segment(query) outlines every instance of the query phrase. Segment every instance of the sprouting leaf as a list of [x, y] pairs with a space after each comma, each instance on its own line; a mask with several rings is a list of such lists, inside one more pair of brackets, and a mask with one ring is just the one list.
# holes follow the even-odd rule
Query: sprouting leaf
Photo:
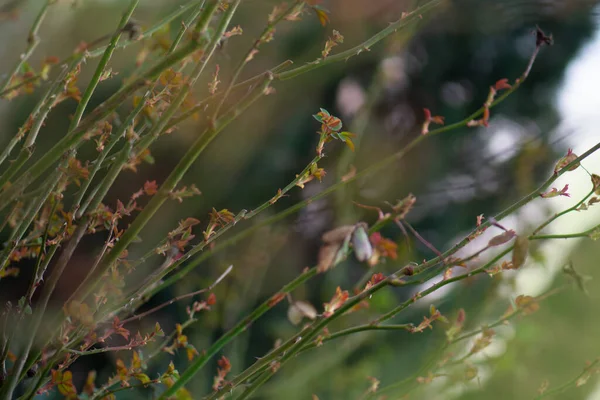
[[506, 78], [504, 78], [497, 81], [494, 86], [497, 91], [504, 89], [510, 89], [513, 87], [508, 83], [508, 79]]
[[523, 310], [523, 314], [527, 315], [531, 314], [535, 312], [539, 309], [539, 304], [533, 297], [525, 295], [520, 295], [515, 299], [515, 303], [518, 308]]
[[338, 309], [344, 304], [349, 297], [348, 291], [342, 291], [340, 287], [338, 286], [335, 294], [330, 302], [324, 304], [325, 311], [322, 315], [327, 318], [332, 315]]
[[[573, 153], [572, 149], [568, 149], [567, 155], [561, 158], [557, 163], [554, 169], [554, 173], [556, 174], [557, 173], [572, 162], [576, 160], [578, 157], [577, 155]], [[580, 163], [576, 163], [568, 169], [568, 171], [572, 171], [576, 169], [580, 166]]]
[[350, 132], [344, 131], [342, 132], [341, 132], [336, 135], [335, 136], [342, 141], [349, 147], [351, 151], [355, 152], [355, 147], [353, 142], [351, 139], [356, 136], [356, 135]]
[[552, 188], [550, 191], [540, 194], [540, 197], [545, 198], [550, 198], [559, 196], [563, 196], [570, 197], [570, 195], [568, 192], [569, 186], [567, 183], [561, 190], [555, 189], [557, 188]]

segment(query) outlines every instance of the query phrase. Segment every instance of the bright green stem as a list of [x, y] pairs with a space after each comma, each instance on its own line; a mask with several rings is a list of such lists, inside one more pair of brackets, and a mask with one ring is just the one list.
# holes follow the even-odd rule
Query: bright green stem
[[201, 14], [205, 1], [203, 0], [197, 6], [196, 4], [196, 8], [192, 10], [190, 15], [187, 19], [182, 25], [170, 48], [169, 47], [168, 53], [173, 53], [182, 40], [189, 25]]

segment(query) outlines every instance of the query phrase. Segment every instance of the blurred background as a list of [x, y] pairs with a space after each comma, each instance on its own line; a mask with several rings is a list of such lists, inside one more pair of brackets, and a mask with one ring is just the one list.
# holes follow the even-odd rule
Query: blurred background
[[[346, 129], [357, 134], [355, 154], [337, 142], [328, 145], [324, 180], [296, 189], [256, 219], [266, 218], [327, 188], [355, 167], [358, 171], [399, 150], [419, 134], [424, 107], [452, 123], [463, 119], [484, 104], [490, 86], [503, 77], [512, 82], [522, 74], [534, 49], [536, 25], [554, 38], [554, 46], [543, 48], [525, 84], [492, 112], [489, 128], [466, 128], [429, 138], [400, 161], [375, 176], [354, 183], [211, 257], [179, 284], [153, 298], [146, 308], [209, 285], [229, 265], [235, 266], [229, 277], [215, 289], [218, 303], [185, 331], [199, 352], [305, 268], [316, 264], [321, 234], [341, 224], [376, 221], [377, 213], [357, 206], [352, 202], [382, 207], [412, 193], [418, 200], [407, 220], [428, 241], [443, 252], [472, 230], [479, 214], [491, 217], [534, 189], [552, 173], [555, 162], [571, 148], [579, 155], [597, 142], [597, 116], [600, 105], [600, 31], [596, 0], [447, 0], [420, 21], [356, 57], [274, 85], [278, 93], [262, 100], [217, 138], [185, 177], [185, 184], [195, 184], [203, 193], [182, 203], [168, 202], [142, 233], [143, 241], [130, 250], [131, 259], [139, 257], [187, 216], [207, 222], [210, 209], [250, 210], [277, 194], [314, 156], [318, 125], [311, 116], [323, 107], [342, 119]], [[471, 361], [478, 374], [459, 380], [440, 377], [429, 384], [414, 385], [415, 377], [428, 375], [420, 367], [442, 347], [445, 339], [442, 328], [415, 335], [407, 332], [367, 332], [327, 344], [290, 362], [257, 394], [260, 399], [339, 399], [362, 398], [375, 377], [383, 386], [398, 385], [387, 398], [466, 399], [532, 399], [546, 379], [553, 388], [577, 377], [588, 362], [600, 356], [598, 244], [588, 239], [535, 243], [528, 263], [518, 272], [476, 277], [449, 287], [444, 293], [419, 301], [392, 322], [419, 324], [432, 303], [451, 319], [464, 307], [469, 330], [498, 319], [518, 294], [535, 295], [570, 282], [560, 271], [569, 260], [582, 275], [591, 276], [586, 295], [573, 286], [542, 302], [540, 311], [499, 328], [491, 346]], [[330, 12], [330, 23], [323, 27], [314, 14], [306, 13], [301, 21], [281, 23], [274, 41], [264, 46], [243, 74], [245, 79], [291, 58], [297, 66], [317, 58], [333, 28], [345, 37], [339, 51], [355, 46], [423, 2], [404, 0], [325, 0], [320, 4]], [[78, 45], [113, 32], [126, 5], [123, 1], [68, 0], [53, 5], [40, 31], [41, 42], [29, 64], [38, 67], [47, 56], [68, 57]], [[320, 311], [339, 286], [349, 289], [367, 273], [392, 273], [407, 263], [436, 256], [421, 243], [405, 237], [398, 227], [387, 227], [382, 234], [398, 243], [398, 258], [371, 269], [352, 258], [292, 293], [295, 300], [309, 301]], [[150, 179], [161, 183], [206, 124], [202, 115], [183, 124], [172, 134], [161, 138], [152, 148], [153, 164], [140, 164], [137, 173], [123, 171], [106, 204], [128, 197]], [[299, 329], [286, 318], [288, 304], [283, 301], [223, 352], [231, 360], [233, 376]], [[223, 85], [262, 29], [276, 0], [245, 0], [231, 25], [241, 25], [245, 34], [230, 38], [212, 61], [210, 72], [218, 64]], [[0, 1], [0, 75], [9, 72], [26, 45], [27, 33], [43, 1]], [[590, 189], [589, 175], [581, 168], [560, 178], [555, 187], [569, 183], [571, 198], [538, 199], [501, 224], [525, 234], [550, 215], [574, 204]], [[170, 28], [116, 53], [109, 66], [119, 74], [101, 84], [89, 107], [108, 97], [135, 68], [135, 58], [170, 42], [180, 25], [176, 20]], [[329, 331], [369, 321], [415, 294], [416, 288], [394, 288], [376, 294], [369, 307], [338, 320]], [[39, 88], [32, 95], [0, 100], [0, 147], [18, 130], [41, 95]], [[102, 244], [102, 235], [83, 241], [59, 290], [66, 298], [83, 276], [79, 266], [90, 263]], [[53, 111], [41, 133], [38, 148], [41, 153], [65, 133], [76, 103], [68, 100]], [[131, 357], [125, 353], [86, 357], [72, 367], [77, 386], [82, 384], [89, 369], [97, 369], [100, 383], [114, 372], [115, 359]], [[600, 213], [594, 209], [565, 217], [544, 231], [550, 233], [580, 232], [600, 223]], [[184, 1], [143, 0], [133, 17], [146, 29]], [[140, 330], [158, 321], [167, 333], [186, 318], [186, 301], [164, 309], [140, 325]], [[600, 399], [600, 386], [594, 380], [555, 397], [563, 399]], [[17, 299], [28, 281], [26, 264], [20, 277], [0, 285], [2, 301]], [[197, 396], [209, 391], [216, 368], [216, 360], [187, 388]], [[148, 367], [151, 378], [164, 371], [171, 357], [165, 353]], [[151, 389], [120, 391], [118, 399], [153, 398]], [[594, 155], [582, 164], [591, 172], [600, 173], [600, 156]], [[96, 59], [85, 66], [78, 84], [83, 88], [95, 68]], [[206, 97], [209, 74], [197, 85], [196, 98]], [[174, 358], [180, 372], [189, 364], [183, 352]], [[466, 249], [466, 255], [486, 244], [487, 236]], [[161, 265], [158, 258], [143, 266], [147, 272]]]

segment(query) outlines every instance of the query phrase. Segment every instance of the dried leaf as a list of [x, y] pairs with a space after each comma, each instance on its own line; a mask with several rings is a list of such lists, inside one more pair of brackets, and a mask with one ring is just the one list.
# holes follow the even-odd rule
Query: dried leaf
[[518, 236], [515, 242], [513, 251], [512, 258], [513, 269], [517, 269], [521, 267], [525, 262], [528, 254], [529, 246], [529, 239], [525, 236]]
[[508, 230], [499, 235], [496, 236], [489, 240], [488, 245], [489, 247], [498, 246], [506, 243], [516, 236], [516, 234], [514, 230]]

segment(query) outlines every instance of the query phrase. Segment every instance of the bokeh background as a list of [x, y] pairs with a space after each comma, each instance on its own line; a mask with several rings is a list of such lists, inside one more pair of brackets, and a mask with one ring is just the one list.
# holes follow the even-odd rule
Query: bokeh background
[[[445, 250], [473, 228], [477, 215], [492, 216], [535, 188], [551, 173], [555, 161], [571, 147], [578, 155], [597, 142], [597, 115], [600, 108], [600, 35], [597, 2], [585, 0], [448, 0], [419, 23], [391, 37], [359, 56], [275, 85], [277, 93], [264, 99], [217, 138], [185, 177], [185, 183], [197, 185], [203, 196], [166, 204], [143, 232], [143, 241], [130, 251], [131, 258], [141, 255], [185, 217], [195, 217], [206, 223], [210, 209], [249, 210], [270, 198], [313, 158], [318, 126], [311, 116], [322, 107], [342, 118], [346, 127], [359, 135], [355, 154], [338, 144], [331, 144], [324, 164], [328, 176], [292, 192], [259, 217], [263, 219], [322, 190], [348, 172], [350, 164], [359, 170], [402, 148], [418, 134], [424, 106], [451, 122], [462, 120], [484, 103], [490, 85], [503, 77], [513, 81], [522, 73], [535, 46], [535, 25], [554, 36], [554, 46], [542, 49], [526, 83], [501, 105], [493, 110], [489, 128], [465, 128], [428, 139], [401, 161], [367, 180], [359, 181], [211, 257], [181, 283], [152, 299], [148, 307], [210, 284], [229, 264], [234, 266], [232, 274], [214, 290], [219, 303], [186, 331], [191, 343], [200, 351], [308, 266], [316, 264], [321, 233], [341, 224], [375, 220], [377, 215], [352, 203], [382, 206], [413, 193], [418, 201], [407, 221], [435, 247]], [[321, 399], [361, 398], [375, 376], [384, 387], [411, 378], [388, 398], [397, 398], [411, 387], [410, 398], [438, 399], [532, 399], [545, 379], [553, 388], [576, 377], [590, 360], [600, 356], [599, 279], [587, 283], [587, 296], [573, 287], [543, 302], [540, 311], [499, 329], [492, 345], [471, 363], [479, 370], [476, 378], [459, 382], [442, 377], [427, 385], [412, 386], [422, 364], [444, 344], [442, 328], [420, 334], [373, 332], [352, 336], [300, 356], [284, 367], [256, 397], [264, 399], [309, 399], [313, 393]], [[517, 294], [535, 295], [569, 281], [559, 271], [569, 259], [580, 273], [598, 279], [598, 243], [586, 239], [537, 244], [523, 271], [494, 278], [483, 276], [456, 284], [437, 296], [419, 302], [393, 321], [419, 323], [432, 303], [451, 318], [461, 306], [466, 310], [468, 329], [498, 319]], [[291, 58], [297, 65], [316, 59], [333, 28], [345, 36], [340, 51], [361, 42], [419, 3], [407, 0], [323, 0], [322, 5], [330, 11], [331, 21], [325, 28], [308, 12], [300, 22], [281, 24], [273, 42], [265, 46], [243, 74], [249, 77]], [[66, 57], [83, 41], [89, 42], [112, 31], [122, 15], [124, 1], [57, 1], [40, 30], [41, 43], [30, 62], [38, 66], [46, 56]], [[129, 196], [148, 180], [162, 181], [206, 123], [202, 116], [187, 122], [152, 147], [153, 163], [122, 173], [106, 202]], [[283, 301], [225, 350], [236, 374], [270, 349], [278, 338], [287, 338], [299, 329], [286, 319], [287, 304]], [[42, 0], [0, 2], [0, 74], [7, 73], [26, 44], [27, 33]], [[233, 20], [245, 30], [243, 36], [230, 38], [213, 60], [220, 65], [223, 83], [262, 29], [275, 0], [247, 0]], [[546, 216], [571, 205], [590, 188], [589, 176], [580, 168], [557, 181], [557, 188], [569, 183], [572, 197], [536, 201], [502, 223], [520, 233], [529, 231]], [[350, 288], [369, 271], [353, 258], [293, 293], [294, 299], [309, 301], [319, 309], [339, 287]], [[93, 107], [113, 93], [134, 67], [134, 58], [142, 49], [173, 37], [179, 25], [177, 20], [170, 29], [115, 54], [110, 66], [120, 74], [101, 85], [89, 106]], [[40, 94], [39, 90], [30, 96], [0, 101], [0, 145], [5, 144], [24, 122]], [[399, 244], [399, 258], [369, 272], [391, 273], [407, 263], [435, 256], [424, 246], [392, 226], [383, 232]], [[330, 330], [368, 321], [414, 294], [414, 289], [387, 289], [372, 299], [370, 308], [341, 319]], [[101, 245], [101, 236], [84, 240], [59, 288], [56, 304], [74, 288]], [[75, 102], [64, 102], [52, 113], [40, 135], [39, 152], [51, 145], [66, 131]], [[72, 368], [78, 385], [92, 368], [98, 371], [100, 382], [114, 372], [115, 357], [128, 358], [129, 354], [113, 354], [84, 358]], [[142, 0], [134, 16], [144, 29], [184, 2]], [[600, 223], [600, 213], [593, 209], [555, 223], [547, 232], [578, 232]], [[141, 326], [159, 321], [166, 332], [185, 319], [185, 303], [168, 307]], [[593, 379], [585, 385], [555, 397], [566, 399], [600, 399], [600, 385]], [[0, 286], [2, 301], [17, 299], [27, 282], [26, 267], [21, 277]], [[199, 395], [208, 391], [217, 370], [214, 362], [187, 388]], [[152, 390], [120, 391], [118, 399], [152, 398]], [[149, 367], [150, 377], [163, 371], [171, 356], [165, 354]], [[600, 172], [600, 156], [592, 156], [582, 164], [591, 172]], [[86, 65], [79, 82], [83, 86], [95, 67], [95, 60]], [[184, 354], [174, 357], [179, 371], [188, 364]], [[198, 83], [197, 98], [207, 95], [206, 82]], [[148, 272], [160, 264], [158, 259], [144, 266]]]

